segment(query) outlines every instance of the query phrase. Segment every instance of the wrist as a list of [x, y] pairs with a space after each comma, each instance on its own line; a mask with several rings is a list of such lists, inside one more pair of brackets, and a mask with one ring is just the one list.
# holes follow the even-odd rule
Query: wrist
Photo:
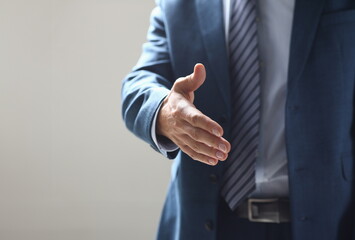
[[164, 130], [165, 130], [165, 126], [166, 124], [164, 123], [167, 119], [166, 115], [164, 114], [166, 106], [167, 100], [167, 98], [166, 97], [163, 101], [158, 113], [157, 118], [157, 122], [155, 132], [156, 130], [157, 136], [162, 137], [168, 138], [168, 137]]

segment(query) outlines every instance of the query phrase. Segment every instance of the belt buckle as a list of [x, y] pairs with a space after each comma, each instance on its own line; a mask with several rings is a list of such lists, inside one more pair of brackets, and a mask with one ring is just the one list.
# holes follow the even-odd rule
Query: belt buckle
[[252, 198], [248, 199], [248, 217], [249, 221], [253, 222], [270, 223], [281, 223], [280, 218], [279, 209], [272, 214], [270, 214], [266, 217], [267, 216], [258, 216], [259, 214], [259, 207], [258, 205], [275, 203], [278, 209], [279, 207], [279, 199], [277, 198], [263, 199], [255, 199]]

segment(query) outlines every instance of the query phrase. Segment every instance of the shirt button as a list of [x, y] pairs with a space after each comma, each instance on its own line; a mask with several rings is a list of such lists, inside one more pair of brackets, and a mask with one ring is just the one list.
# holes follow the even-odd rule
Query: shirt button
[[213, 229], [213, 222], [211, 221], [206, 221], [204, 227], [205, 225], [205, 229], [208, 231], [212, 231]]
[[256, 17], [255, 19], [256, 23], [259, 23], [260, 21], [260, 17]]
[[209, 177], [210, 182], [216, 184], [218, 180], [217, 176], [214, 174], [210, 174]]

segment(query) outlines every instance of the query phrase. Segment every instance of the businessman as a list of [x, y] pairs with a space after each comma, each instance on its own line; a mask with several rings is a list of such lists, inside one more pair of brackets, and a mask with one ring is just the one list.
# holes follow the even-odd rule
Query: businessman
[[355, 0], [160, 0], [152, 13], [147, 43], [137, 64], [123, 81], [122, 96], [123, 100], [122, 111], [127, 127], [156, 150], [174, 161], [170, 186], [162, 215], [157, 238], [191, 240], [199, 239], [304, 240], [355, 240], [354, 128], [355, 34]]

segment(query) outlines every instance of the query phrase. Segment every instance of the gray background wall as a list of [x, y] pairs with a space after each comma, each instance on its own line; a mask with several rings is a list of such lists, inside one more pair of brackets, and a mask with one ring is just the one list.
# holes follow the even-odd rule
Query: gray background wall
[[120, 112], [120, 81], [137, 60], [146, 34], [150, 12], [154, 5], [154, 0], [0, 0], [0, 240], [32, 240], [149, 239], [154, 238], [168, 183], [171, 162], [153, 151], [148, 145], [135, 138], [123, 125]]

